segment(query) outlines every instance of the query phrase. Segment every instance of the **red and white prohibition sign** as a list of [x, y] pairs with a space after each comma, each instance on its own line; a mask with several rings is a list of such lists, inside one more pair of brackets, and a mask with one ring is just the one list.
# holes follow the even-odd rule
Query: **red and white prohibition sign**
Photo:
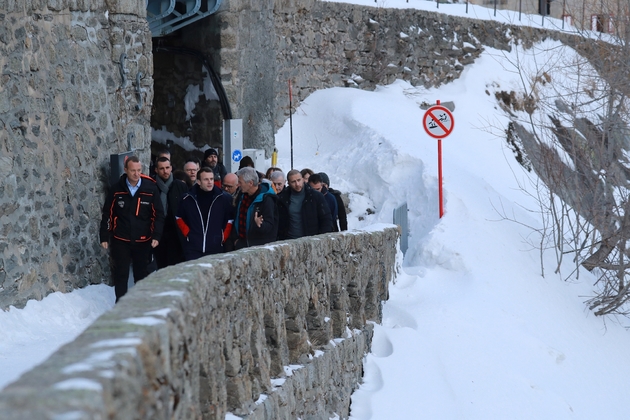
[[439, 139], [445, 138], [453, 131], [454, 125], [454, 119], [452, 113], [446, 108], [440, 105], [434, 105], [425, 112], [423, 119], [423, 126], [428, 135], [434, 138]]
[[436, 105], [429, 108], [425, 113], [423, 117], [423, 126], [428, 135], [436, 139], [438, 144], [438, 185], [439, 207], [439, 218], [442, 218], [444, 214], [443, 195], [442, 182], [443, 184], [442, 163], [442, 147], [441, 140], [446, 137], [453, 131], [454, 125], [454, 119], [452, 113], [446, 108], [440, 105], [440, 101], [438, 100]]

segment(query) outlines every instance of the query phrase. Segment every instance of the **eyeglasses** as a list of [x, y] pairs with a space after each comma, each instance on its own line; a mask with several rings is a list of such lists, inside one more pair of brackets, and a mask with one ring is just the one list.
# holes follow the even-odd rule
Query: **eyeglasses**
[[232, 189], [236, 188], [236, 185], [232, 186], [233, 185], [222, 184], [223, 189]]
[[283, 186], [285, 185], [284, 182], [274, 182], [273, 185], [275, 185], [277, 187]]

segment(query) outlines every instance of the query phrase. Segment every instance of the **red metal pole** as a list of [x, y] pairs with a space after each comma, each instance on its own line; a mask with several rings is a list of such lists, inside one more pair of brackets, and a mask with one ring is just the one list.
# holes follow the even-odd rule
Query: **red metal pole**
[[[442, 217], [444, 213], [443, 204], [443, 200], [442, 177], [442, 143], [441, 139], [438, 139], [438, 182], [439, 204], [439, 218], [443, 218]], [[437, 100], [435, 104], [440, 105], [441, 100]]]
[[438, 167], [439, 199], [439, 218], [443, 218], [442, 217], [444, 213], [443, 202], [442, 175], [442, 140], [438, 138]]

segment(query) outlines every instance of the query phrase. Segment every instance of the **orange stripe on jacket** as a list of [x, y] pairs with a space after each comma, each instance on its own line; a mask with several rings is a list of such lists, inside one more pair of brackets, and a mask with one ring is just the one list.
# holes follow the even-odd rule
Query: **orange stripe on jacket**
[[223, 244], [228, 239], [232, 230], [233, 224], [233, 220], [229, 220], [223, 232]]
[[190, 231], [190, 229], [187, 225], [182, 218], [177, 217], [176, 220], [177, 225], [181, 231], [185, 238], [186, 237], [187, 237]]

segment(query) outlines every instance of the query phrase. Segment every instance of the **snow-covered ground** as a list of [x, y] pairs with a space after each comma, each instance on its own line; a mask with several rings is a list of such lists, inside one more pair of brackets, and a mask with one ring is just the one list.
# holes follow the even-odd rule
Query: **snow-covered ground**
[[[572, 270], [569, 257], [560, 274], [554, 274], [555, 260], [551, 252], [544, 255], [545, 277], [541, 276], [541, 262], [534, 228], [540, 226], [536, 201], [522, 190], [530, 176], [517, 164], [503, 137], [508, 120], [493, 96], [496, 90], [518, 90], [523, 80], [509, 63], [531, 58], [517, 47], [509, 54], [488, 48], [473, 65], [467, 66], [459, 80], [436, 89], [415, 88], [403, 81], [369, 92], [348, 88], [335, 88], [316, 92], [304, 101], [293, 116], [294, 166], [328, 173], [333, 187], [351, 194], [349, 224], [352, 229], [391, 220], [394, 207], [408, 202], [411, 234], [403, 271], [390, 287], [390, 300], [385, 303], [383, 324], [376, 325], [372, 353], [366, 356], [364, 382], [353, 396], [351, 419], [557, 419], [625, 418], [630, 407], [626, 393], [630, 362], [625, 353], [630, 346], [626, 319], [597, 318], [584, 307], [595, 280], [588, 272], [581, 272], [579, 279], [564, 279]], [[0, 313], [0, 388], [40, 361], [69, 338], [57, 339], [56, 334], [70, 330], [76, 334], [97, 315], [113, 306], [113, 291], [106, 286], [94, 286], [63, 296], [54, 294], [39, 302], [32, 302], [24, 309]], [[437, 141], [429, 138], [422, 127], [423, 114], [419, 102], [454, 101], [455, 132], [442, 141], [446, 215], [438, 218]], [[276, 134], [280, 168], [290, 170], [289, 127], [288, 123]], [[573, 53], [565, 47], [550, 42], [536, 46], [543, 51], [552, 48], [555, 56]], [[388, 0], [387, 7], [401, 5], [405, 0]], [[49, 352], [41, 352], [40, 343], [46, 339]], [[442, 13], [450, 5], [439, 5]], [[504, 219], [506, 214], [520, 223]]]
[[102, 284], [94, 285], [65, 294], [58, 292], [49, 295], [41, 301], [30, 300], [22, 310], [12, 307], [7, 311], [0, 311], [0, 389], [19, 378], [21, 374], [44, 361], [56, 350], [64, 344], [71, 341], [90, 325], [102, 314], [114, 306], [115, 300], [113, 288]]

